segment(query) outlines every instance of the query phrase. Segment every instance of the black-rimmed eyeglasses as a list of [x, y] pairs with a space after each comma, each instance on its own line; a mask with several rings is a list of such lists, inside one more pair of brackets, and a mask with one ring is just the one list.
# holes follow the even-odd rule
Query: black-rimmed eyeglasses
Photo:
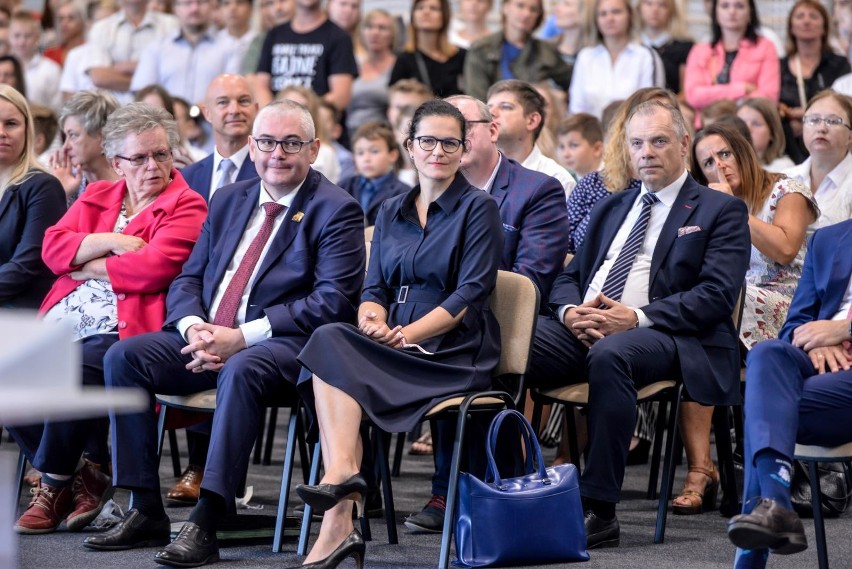
[[132, 166], [137, 167], [144, 165], [148, 162], [149, 158], [153, 157], [156, 162], [163, 163], [168, 161], [172, 158], [172, 154], [171, 150], [161, 150], [146, 154], [140, 154], [129, 157], [117, 155], [115, 157], [129, 162]]
[[415, 139], [422, 150], [429, 152], [434, 150], [440, 142], [443, 151], [449, 154], [456, 153], [463, 144], [462, 140], [455, 138], [443, 138], [443, 139], [430, 136], [421, 136], [413, 138]]
[[300, 152], [304, 145], [307, 145], [313, 142], [312, 140], [306, 140], [306, 141], [290, 139], [284, 140], [278, 140], [266, 138], [262, 138], [258, 139], [254, 139], [257, 149], [263, 152], [269, 153], [274, 151], [276, 146], [280, 145], [283, 151], [288, 154], [296, 154]]

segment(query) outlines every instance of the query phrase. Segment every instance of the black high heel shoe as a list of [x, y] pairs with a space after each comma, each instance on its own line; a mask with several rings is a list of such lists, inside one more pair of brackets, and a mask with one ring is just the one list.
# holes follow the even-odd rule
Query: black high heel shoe
[[359, 472], [342, 483], [338, 484], [330, 484], [308, 485], [300, 484], [296, 486], [296, 492], [304, 502], [312, 507], [318, 513], [322, 513], [336, 506], [340, 501], [348, 499], [355, 500], [358, 510], [358, 518], [363, 517], [364, 500], [367, 490], [367, 483]]
[[354, 528], [344, 541], [326, 558], [319, 561], [308, 564], [302, 565], [300, 569], [333, 569], [350, 556], [354, 558], [357, 569], [363, 569], [366, 546], [359, 531]]

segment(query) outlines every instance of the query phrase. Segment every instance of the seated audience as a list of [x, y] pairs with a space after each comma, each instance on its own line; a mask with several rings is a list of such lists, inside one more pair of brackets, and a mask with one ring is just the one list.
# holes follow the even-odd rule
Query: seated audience
[[34, 128], [34, 140], [33, 138], [34, 150], [40, 163], [44, 165], [48, 164], [51, 153], [62, 143], [58, 139], [57, 134], [59, 130], [59, 125], [57, 117], [53, 110], [49, 107], [43, 105], [31, 104], [30, 109], [33, 118]]
[[603, 146], [603, 132], [600, 121], [594, 116], [584, 113], [579, 113], [562, 120], [558, 132], [558, 155], [560, 163], [574, 174], [580, 180], [588, 174], [597, 171], [602, 167]]
[[468, 49], [474, 42], [487, 36], [492, 32], [487, 21], [493, 6], [493, 0], [458, 0], [458, 11], [451, 20], [448, 35], [450, 43], [464, 49]]
[[[408, 107], [418, 108], [421, 104], [436, 97], [434, 93], [424, 84], [414, 79], [403, 79], [389, 86], [388, 95], [387, 121], [393, 128], [399, 121], [399, 115]], [[408, 125], [404, 125], [403, 140], [400, 144], [400, 151], [403, 156], [405, 148], [404, 140], [408, 135]]]
[[588, 548], [619, 545], [620, 529], [616, 514], [630, 442], [634, 432], [637, 389], [663, 378], [681, 377], [691, 398], [699, 403], [729, 405], [739, 401], [739, 371], [736, 333], [730, 318], [747, 268], [750, 244], [745, 203], [694, 182], [685, 168], [690, 139], [678, 108], [652, 99], [634, 108], [626, 120], [626, 140], [634, 169], [642, 182], [641, 188], [607, 197], [591, 214], [585, 245], [557, 278], [549, 299], [552, 315], [538, 317], [528, 381], [535, 387], [550, 387], [585, 381], [589, 382], [589, 440], [579, 488], [583, 497]]
[[250, 43], [244, 56], [241, 71], [253, 86], [257, 85], [255, 76], [264, 42], [268, 31], [273, 28], [289, 22], [292, 18], [295, 10], [295, 0], [261, 0], [259, 6], [259, 21], [261, 30]]
[[189, 106], [185, 103], [179, 103], [164, 89], [158, 85], [150, 85], [137, 91], [135, 97], [137, 102], [141, 102], [164, 109], [176, 119], [180, 138], [179, 144], [172, 149], [175, 168], [180, 169], [203, 158], [204, 154], [202, 150], [193, 146], [188, 139], [188, 135], [202, 130], [189, 115]]
[[[720, 121], [698, 132], [693, 146], [692, 163], [697, 181], [713, 189], [742, 199], [749, 208], [748, 222], [752, 243], [749, 267], [745, 280], [745, 300], [740, 328], [740, 341], [748, 350], [765, 340], [776, 338], [783, 324], [801, 274], [806, 248], [805, 238], [808, 226], [818, 217], [818, 211], [806, 186], [781, 174], [768, 173], [760, 166], [749, 140], [728, 123]], [[710, 431], [713, 408], [695, 403], [683, 403], [681, 407], [681, 428], [689, 469], [683, 491], [671, 502], [674, 512], [680, 514], [696, 514], [715, 509], [720, 476], [710, 456]]]
[[567, 170], [552, 159], [544, 155], [537, 143], [546, 121], [545, 99], [531, 84], [518, 80], [503, 80], [491, 86], [488, 91], [487, 103], [490, 112], [498, 128], [498, 147], [503, 154], [526, 168], [552, 176], [562, 184], [566, 199], [577, 184]]
[[[301, 104], [280, 100], [260, 109], [252, 132], [250, 150], [260, 178], [220, 188], [198, 240], [180, 275], [172, 282], [166, 305], [165, 330], [120, 341], [105, 356], [107, 388], [134, 386], [145, 390], [151, 404], [144, 412], [112, 416], [115, 486], [131, 490], [132, 506], [123, 521], [106, 532], [86, 538], [84, 547], [106, 551], [165, 544], [153, 560], [164, 565], [194, 567], [219, 560], [216, 526], [222, 517], [235, 511], [235, 492], [246, 471], [265, 406], [292, 399], [300, 368], [296, 358], [313, 331], [326, 322], [354, 320], [354, 306], [364, 278], [365, 255], [363, 213], [353, 199], [309, 167], [319, 148], [310, 114]], [[218, 390], [208, 458], [198, 502], [174, 542], [169, 544], [171, 525], [162, 504], [158, 474], [155, 393], [191, 393], [213, 388]], [[285, 160], [292, 167], [283, 169], [278, 165]]]
[[58, 7], [56, 15], [57, 45], [44, 50], [43, 56], [63, 66], [67, 53], [72, 49], [85, 43], [86, 24], [88, 16], [86, 4], [79, 0], [62, 0]]
[[0, 191], [3, 207], [0, 223], [0, 308], [38, 308], [55, 278], [42, 260], [42, 241], [46, 230], [60, 219], [65, 212], [65, 199], [61, 185], [38, 161], [33, 148], [33, 119], [26, 101], [20, 93], [6, 85], [0, 85], [0, 120], [5, 126], [6, 146], [0, 148]]
[[389, 80], [389, 86], [402, 79], [416, 79], [425, 85], [439, 98], [463, 93], [462, 85], [465, 56], [467, 52], [450, 43], [447, 36], [451, 15], [451, 8], [448, 0], [414, 0], [411, 7], [408, 40], [405, 50], [398, 55]]
[[19, 58], [23, 66], [27, 87], [27, 98], [29, 102], [46, 105], [57, 111], [61, 106], [61, 95], [59, 89], [59, 84], [61, 73], [61, 67], [55, 62], [45, 57], [39, 53], [39, 44], [41, 36], [41, 26], [37, 19], [29, 12], [18, 11], [13, 16], [9, 26], [11, 54]]
[[319, 98], [313, 91], [306, 87], [292, 85], [281, 90], [278, 95], [278, 100], [290, 100], [306, 107], [309, 111], [316, 126], [316, 137], [320, 140], [318, 156], [311, 166], [336, 185], [340, 175], [340, 165], [328, 131], [328, 124], [320, 120], [319, 109]]
[[687, 35], [684, 21], [679, 11], [677, 0], [641, 0], [638, 4], [637, 12], [639, 25], [640, 39], [644, 45], [654, 48], [659, 55], [665, 70], [665, 87], [679, 95], [683, 90], [684, 75], [687, 58], [694, 43]]
[[355, 41], [361, 17], [361, 11], [360, 0], [328, 0], [326, 3], [326, 12], [330, 21], [335, 24], [348, 34]]
[[543, 0], [504, 0], [501, 8], [502, 30], [477, 41], [469, 48], [464, 67], [465, 93], [483, 101], [492, 85], [500, 80], [516, 79], [532, 83], [546, 80], [555, 84], [565, 92], [571, 85], [571, 68], [562, 58], [554, 44], [534, 37], [533, 33], [540, 26], [544, 16]]
[[26, 97], [27, 92], [26, 83], [23, 67], [19, 59], [14, 55], [8, 54], [0, 56], [0, 84], [9, 85]]
[[64, 136], [62, 148], [54, 153], [49, 162], [54, 174], [60, 181], [70, 204], [79, 197], [89, 184], [101, 181], [116, 181], [119, 177], [113, 166], [103, 152], [103, 130], [109, 117], [119, 106], [114, 97], [107, 92], [97, 91], [83, 91], [74, 95], [64, 104], [60, 115], [59, 124]]
[[809, 156], [802, 140], [802, 118], [807, 101], [822, 90], [829, 88], [835, 81], [852, 70], [846, 57], [833, 52], [829, 41], [830, 19], [826, 8], [817, 0], [798, 0], [790, 10], [787, 23], [787, 56], [781, 60], [780, 112], [786, 138], [786, 154], [797, 164], [802, 162]]
[[[187, 187], [181, 175], [173, 167], [170, 149], [178, 143], [176, 123], [165, 111], [136, 102], [113, 112], [103, 130], [103, 148], [114, 169], [122, 174], [122, 180], [93, 183], [60, 221], [46, 232], [43, 257], [58, 278], [39, 309], [45, 320], [66, 322], [82, 350], [82, 380], [84, 385], [104, 385], [105, 351], [121, 339], [161, 329], [164, 321], [167, 289], [180, 270], [199, 235], [207, 210], [203, 198]], [[81, 458], [86, 443], [93, 438], [106, 437], [107, 419], [46, 422], [39, 440], [25, 430], [18, 441], [36, 469], [43, 473], [30, 505], [14, 526], [18, 533], [48, 533], [64, 521], [69, 531], [80, 531], [96, 517], [111, 492], [109, 478], [94, 464]]]
[[802, 273], [787, 319], [778, 339], [762, 342], [750, 352], [746, 363], [745, 398], [745, 478], [742, 513], [728, 521], [728, 536], [738, 548], [734, 565], [736, 569], [763, 569], [770, 553], [784, 555], [796, 553], [808, 548], [803, 524], [791, 506], [792, 460], [796, 443], [830, 447], [847, 443], [850, 438], [852, 410], [849, 343], [852, 338], [850, 316], [852, 261], [846, 246], [852, 246], [852, 220], [818, 230], [812, 237]]
[[785, 153], [786, 139], [778, 111], [777, 106], [769, 100], [764, 98], [748, 98], [740, 102], [736, 113], [739, 118], [744, 121], [749, 130], [753, 147], [763, 168], [770, 172], [780, 172], [795, 165], [791, 159]]
[[587, 38], [585, 4], [584, 0], [557, 0], [552, 6], [552, 19], [556, 29], [556, 35], [549, 40], [555, 44], [560, 55], [572, 71], [579, 51], [586, 46]]
[[362, 50], [358, 57], [358, 76], [353, 82], [351, 100], [347, 109], [346, 122], [347, 131], [351, 136], [360, 125], [372, 120], [380, 120], [386, 117], [388, 105], [388, 87], [391, 71], [396, 61], [396, 56], [393, 50], [396, 42], [396, 25], [392, 16], [384, 10], [376, 9], [367, 13], [360, 26], [360, 43]]
[[811, 226], [810, 231], [852, 218], [852, 156], [849, 151], [852, 140], [852, 100], [829, 89], [821, 92], [809, 101], [803, 116], [803, 139], [810, 156], [801, 164], [785, 171], [784, 173], [808, 186], [819, 208], [819, 218]]
[[702, 108], [698, 115], [699, 121], [698, 126], [703, 129], [721, 119], [726, 119], [736, 115], [737, 105], [733, 100], [722, 99], [722, 100], [715, 101]]
[[625, 99], [639, 88], [665, 85], [665, 70], [657, 52], [644, 46], [634, 39], [635, 22], [633, 8], [628, 0], [594, 0], [590, 14], [590, 28], [594, 37], [592, 46], [583, 48], [579, 53], [575, 62], [569, 100], [569, 109], [571, 113], [585, 112], [600, 118], [605, 107], [614, 100]]
[[715, 101], [724, 100], [734, 101], [748, 97], [765, 97], [775, 102], [779, 100], [780, 82], [780, 71], [777, 52], [771, 41], [758, 34], [757, 29], [760, 25], [755, 0], [736, 2], [728, 0], [713, 0], [711, 15], [712, 36], [709, 43], [698, 43], [692, 49], [686, 63], [684, 86], [686, 101], [698, 112]]
[[344, 128], [341, 122], [343, 113], [332, 104], [324, 99], [318, 99], [319, 106], [318, 111], [319, 119], [326, 127], [330, 144], [336, 156], [339, 167], [339, 172], [338, 179], [341, 180], [356, 175], [354, 159], [352, 152], [339, 142], [344, 138]]
[[367, 226], [375, 225], [376, 217], [383, 202], [392, 197], [409, 191], [411, 187], [399, 181], [394, 170], [399, 159], [396, 140], [391, 129], [382, 121], [374, 121], [363, 124], [354, 134], [352, 138], [353, 154], [358, 175], [342, 180], [340, 186], [359, 201], [364, 212]]
[[[419, 173], [420, 184], [411, 191], [387, 201], [379, 213], [371, 248], [370, 265], [359, 311], [357, 328], [347, 323], [329, 324], [316, 330], [298, 358], [304, 366], [298, 387], [315, 417], [323, 443], [325, 473], [319, 486], [298, 485], [297, 491], [306, 503], [325, 513], [318, 538], [306, 560], [306, 564], [351, 556], [363, 562], [364, 542], [352, 522], [352, 497], [360, 505], [368, 485], [359, 472], [361, 459], [359, 425], [365, 414], [384, 431], [401, 432], [412, 430], [422, 414], [447, 394], [489, 388], [492, 373], [499, 360], [500, 339], [497, 321], [485, 307], [496, 282], [503, 232], [496, 202], [489, 196], [471, 185], [459, 172], [466, 137], [466, 120], [458, 110], [445, 101], [430, 101], [418, 108], [411, 123], [407, 149]], [[407, 302], [397, 302], [397, 293], [401, 285], [410, 286]], [[411, 225], [432, 227], [430, 231], [412, 231]], [[430, 380], [440, 374], [441, 381]]]
[[231, 42], [230, 58], [225, 68], [236, 74], [242, 73], [246, 55], [252, 43], [259, 34], [257, 30], [253, 28], [252, 23], [254, 8], [254, 0], [221, 0], [218, 4], [218, 15], [221, 22], [221, 28], [217, 33], [217, 42]]

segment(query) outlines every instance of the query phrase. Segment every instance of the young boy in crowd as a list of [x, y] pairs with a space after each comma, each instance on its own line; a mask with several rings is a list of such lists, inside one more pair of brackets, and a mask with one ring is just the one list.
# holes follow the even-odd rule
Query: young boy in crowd
[[339, 179], [342, 180], [356, 175], [356, 170], [353, 155], [341, 142], [341, 138], [345, 132], [341, 122], [342, 114], [333, 104], [326, 100], [321, 98], [319, 101], [319, 118], [327, 127], [332, 146], [336, 154], [340, 167], [340, 175]]
[[339, 185], [359, 201], [365, 213], [367, 226], [374, 225], [379, 208], [384, 200], [412, 189], [397, 178], [395, 169], [399, 160], [399, 153], [393, 131], [383, 121], [370, 121], [358, 128], [352, 138], [352, 145], [357, 175], [341, 181]]
[[55, 62], [42, 56], [39, 52], [39, 45], [41, 37], [41, 25], [33, 15], [21, 9], [13, 14], [9, 28], [10, 47], [12, 55], [18, 57], [24, 68], [25, 82], [27, 89], [27, 98], [29, 102], [45, 105], [58, 112], [63, 104], [59, 87], [61, 75], [61, 67]]
[[562, 121], [557, 132], [558, 138], [558, 158], [561, 164], [568, 169], [579, 179], [591, 172], [596, 171], [600, 168], [603, 151], [603, 130], [600, 122], [595, 116], [584, 113], [577, 113], [566, 118]]

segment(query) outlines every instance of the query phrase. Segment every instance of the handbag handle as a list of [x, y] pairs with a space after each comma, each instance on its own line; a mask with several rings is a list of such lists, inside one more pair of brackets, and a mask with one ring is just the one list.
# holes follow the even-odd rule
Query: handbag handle
[[488, 462], [488, 469], [486, 475], [486, 480], [493, 477], [493, 482], [496, 488], [502, 490], [506, 489], [499, 474], [494, 456], [494, 450], [496, 446], [498, 433], [504, 421], [511, 417], [521, 426], [521, 433], [526, 449], [526, 473], [534, 473], [533, 455], [537, 461], [538, 467], [538, 475], [544, 485], [551, 483], [546, 473], [543, 457], [539, 443], [531, 425], [524, 415], [514, 409], [508, 409], [500, 412], [491, 423], [488, 433], [486, 451]]

